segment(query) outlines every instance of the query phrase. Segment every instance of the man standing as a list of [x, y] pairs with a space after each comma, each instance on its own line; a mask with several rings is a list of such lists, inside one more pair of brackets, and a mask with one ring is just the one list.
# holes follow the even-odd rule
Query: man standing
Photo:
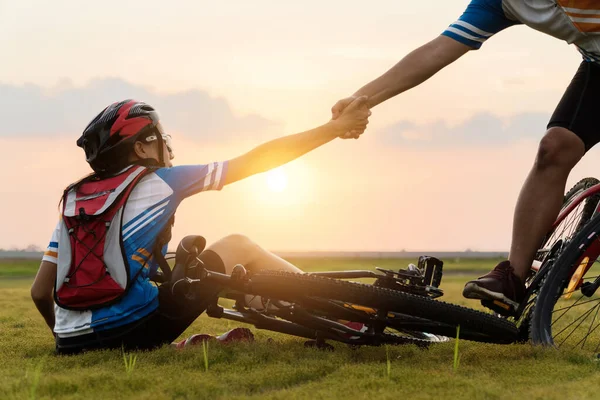
[[[512, 238], [509, 259], [498, 264], [490, 273], [466, 284], [462, 295], [468, 298], [500, 301], [514, 309], [524, 297], [524, 281], [541, 241], [559, 213], [568, 176], [571, 170], [591, 147], [600, 141], [600, 128], [596, 127], [600, 97], [600, 2], [591, 0], [472, 0], [460, 18], [446, 29], [440, 36], [411, 52], [384, 74], [361, 88], [352, 96], [337, 102], [332, 109], [334, 119], [357, 96], [368, 96], [370, 108], [424, 82], [440, 70], [458, 59], [469, 51], [479, 49], [483, 43], [495, 34], [513, 25], [522, 24], [575, 45], [584, 59], [550, 119], [545, 135], [540, 142], [534, 164], [520, 192], [514, 214]], [[350, 131], [343, 138], [357, 138], [363, 131]]]

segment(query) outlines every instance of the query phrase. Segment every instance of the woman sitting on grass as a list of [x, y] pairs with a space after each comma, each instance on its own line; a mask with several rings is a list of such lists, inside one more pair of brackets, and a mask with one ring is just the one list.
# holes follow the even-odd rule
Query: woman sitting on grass
[[[164, 285], [157, 287], [150, 280], [163, 262], [175, 211], [183, 199], [206, 190], [219, 190], [224, 186], [285, 164], [351, 131], [362, 131], [368, 123], [369, 112], [366, 105], [366, 96], [353, 101], [340, 117], [312, 130], [279, 138], [263, 144], [245, 154], [227, 161], [200, 165], [172, 166], [173, 153], [170, 136], [165, 134], [154, 109], [143, 102], [128, 100], [112, 104], [91, 121], [76, 144], [84, 150], [93, 173], [65, 190], [62, 203], [62, 217], [54, 231], [31, 290], [32, 299], [56, 338], [56, 348], [59, 353], [75, 353], [83, 350], [103, 348], [149, 349], [171, 343], [206, 309], [206, 298], [181, 307], [181, 301]], [[270, 269], [300, 272], [298, 268], [262, 248], [243, 235], [229, 235], [210, 246], [198, 256], [211, 270], [229, 273], [236, 264], [242, 264], [250, 270]]]

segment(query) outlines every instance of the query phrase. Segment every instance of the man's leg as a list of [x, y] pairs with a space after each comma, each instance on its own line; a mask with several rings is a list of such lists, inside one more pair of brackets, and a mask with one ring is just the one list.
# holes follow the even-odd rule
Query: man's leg
[[[234, 234], [223, 238], [208, 247], [206, 251], [212, 252], [218, 256], [223, 262], [226, 271], [229, 275], [236, 264], [241, 264], [250, 271], [269, 270], [279, 270], [298, 273], [302, 273], [303, 271], [286, 261], [256, 244], [244, 235]], [[257, 296], [246, 295], [246, 304], [251, 307], [260, 310], [263, 306], [261, 298]]]
[[524, 281], [531, 266], [537, 250], [546, 234], [557, 217], [562, 205], [567, 179], [571, 170], [585, 154], [585, 147], [583, 141], [572, 132], [564, 128], [555, 127], [550, 128], [540, 143], [535, 162], [521, 190], [515, 210], [513, 222], [512, 244], [509, 257], [510, 263], [519, 278]]
[[463, 292], [464, 297], [470, 298], [501, 301], [503, 310], [507, 304], [516, 308], [524, 296], [524, 280], [531, 265], [537, 249], [559, 212], [561, 207], [566, 181], [571, 170], [586, 152], [600, 141], [600, 117], [597, 100], [600, 93], [600, 65], [583, 61], [553, 114], [548, 125], [549, 129], [540, 144], [534, 165], [526, 180], [519, 197], [514, 216], [512, 242], [509, 259], [499, 264], [493, 271], [478, 279], [467, 283]]
[[521, 190], [514, 213], [512, 243], [508, 261], [502, 262], [491, 272], [466, 284], [463, 293], [466, 298], [499, 301], [517, 308], [525, 293], [524, 281], [543, 238], [557, 217], [561, 207], [567, 179], [571, 170], [585, 154], [585, 146], [582, 140], [572, 132], [562, 127], [554, 127], [549, 129], [540, 143], [534, 164]]

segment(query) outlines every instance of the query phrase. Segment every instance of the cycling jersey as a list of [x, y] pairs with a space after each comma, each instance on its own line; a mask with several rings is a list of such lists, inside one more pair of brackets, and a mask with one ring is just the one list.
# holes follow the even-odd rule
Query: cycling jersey
[[448, 27], [442, 34], [476, 49], [480, 48], [485, 41], [498, 32], [516, 24], [524, 24], [534, 29], [575, 45], [583, 56], [586, 61], [600, 63], [600, 1], [584, 0], [472, 0], [465, 11], [459, 19]]
[[[132, 191], [124, 208], [122, 234], [125, 255], [129, 263], [130, 277], [135, 278], [127, 294], [117, 303], [103, 308], [85, 311], [74, 311], [55, 306], [56, 321], [54, 331], [62, 337], [81, 335], [117, 327], [134, 322], [156, 310], [158, 306], [158, 290], [148, 279], [156, 272], [158, 265], [149, 259], [157, 238], [169, 223], [181, 201], [187, 197], [205, 190], [220, 190], [223, 186], [228, 162], [203, 165], [180, 166], [169, 168], [160, 168], [141, 179]], [[58, 223], [43, 259], [57, 264], [57, 259], [61, 238], [66, 238]], [[162, 253], [167, 252], [165, 246]]]

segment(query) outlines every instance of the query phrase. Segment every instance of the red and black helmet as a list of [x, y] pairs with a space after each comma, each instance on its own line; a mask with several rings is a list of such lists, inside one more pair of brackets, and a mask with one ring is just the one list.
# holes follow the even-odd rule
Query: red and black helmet
[[96, 172], [113, 172], [123, 168], [129, 163], [127, 158], [134, 142], [143, 139], [145, 135], [155, 135], [159, 142], [160, 159], [158, 163], [163, 164], [162, 145], [162, 132], [160, 132], [159, 117], [154, 108], [146, 103], [134, 100], [126, 100], [114, 103], [107, 107], [90, 122], [77, 142], [77, 145], [85, 150], [86, 160]]

